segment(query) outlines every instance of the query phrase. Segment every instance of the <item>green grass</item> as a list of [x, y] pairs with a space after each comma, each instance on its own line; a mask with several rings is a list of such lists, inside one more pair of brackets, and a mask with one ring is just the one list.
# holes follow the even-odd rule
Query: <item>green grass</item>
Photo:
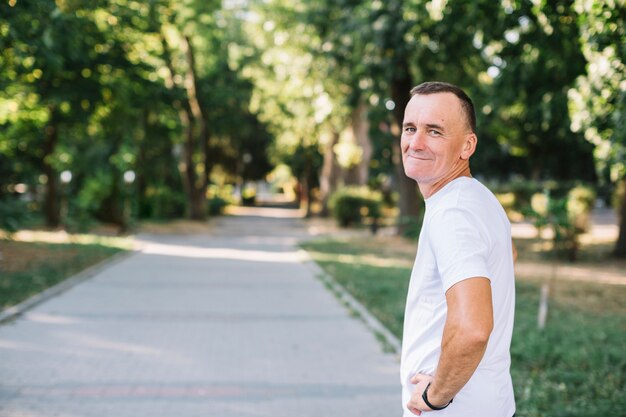
[[113, 255], [125, 249], [124, 245], [109, 242], [105, 240], [80, 238], [81, 243], [51, 243], [15, 241], [0, 239], [0, 253], [3, 257], [0, 261], [0, 309], [6, 308], [16, 304]]
[[[518, 279], [516, 287], [517, 293], [515, 326], [512, 344], [512, 374], [514, 382], [518, 417], [559, 417], [626, 416], [626, 314], [623, 307], [626, 294], [626, 287], [572, 282], [558, 283], [550, 308], [547, 326], [542, 332], [537, 329], [537, 313], [539, 298], [539, 288], [537, 282], [528, 282]], [[357, 240], [340, 241], [336, 240], [315, 241], [302, 244], [321, 267], [376, 316], [388, 329], [401, 338], [404, 307], [413, 256], [411, 251], [395, 249], [389, 242], [377, 242], [373, 237], [371, 241]]]

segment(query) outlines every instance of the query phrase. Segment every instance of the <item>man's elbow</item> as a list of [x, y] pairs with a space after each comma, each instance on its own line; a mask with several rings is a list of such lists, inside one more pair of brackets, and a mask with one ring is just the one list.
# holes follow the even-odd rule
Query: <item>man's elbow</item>
[[486, 347], [493, 329], [493, 321], [482, 323], [474, 323], [466, 328], [464, 332], [466, 341], [470, 344], [479, 348]]

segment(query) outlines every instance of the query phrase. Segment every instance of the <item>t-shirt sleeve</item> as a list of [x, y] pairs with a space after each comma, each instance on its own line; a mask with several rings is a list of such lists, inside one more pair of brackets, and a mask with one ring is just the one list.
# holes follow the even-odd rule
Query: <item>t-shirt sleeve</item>
[[484, 277], [491, 279], [488, 267], [489, 244], [488, 237], [481, 232], [480, 223], [470, 211], [457, 208], [443, 210], [432, 218], [430, 238], [439, 273], [442, 279], [442, 284], [445, 292], [456, 283], [472, 277]]

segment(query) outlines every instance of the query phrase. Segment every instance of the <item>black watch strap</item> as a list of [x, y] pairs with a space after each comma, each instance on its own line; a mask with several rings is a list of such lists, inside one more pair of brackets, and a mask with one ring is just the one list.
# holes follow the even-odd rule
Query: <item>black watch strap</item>
[[422, 398], [424, 402], [427, 406], [433, 410], [442, 410], [449, 406], [453, 401], [453, 399], [452, 399], [446, 404], [442, 406], [438, 407], [431, 404], [428, 399], [427, 394], [429, 388], [431, 384], [430, 382], [429, 382], [424, 391], [422, 395]]

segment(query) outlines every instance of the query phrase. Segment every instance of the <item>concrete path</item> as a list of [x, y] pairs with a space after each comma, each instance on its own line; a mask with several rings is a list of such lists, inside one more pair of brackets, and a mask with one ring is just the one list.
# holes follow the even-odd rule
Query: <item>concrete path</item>
[[378, 340], [326, 290], [299, 254], [295, 242], [307, 236], [299, 218], [274, 218], [290, 211], [266, 210], [262, 216], [226, 217], [219, 220], [212, 235], [140, 236], [144, 250], [108, 267], [90, 279], [24, 313], [20, 318], [0, 326], [0, 417], [60, 416], [65, 417], [234, 417], [255, 416], [288, 417], [387, 417], [401, 414], [398, 364], [394, 356], [384, 353]]

